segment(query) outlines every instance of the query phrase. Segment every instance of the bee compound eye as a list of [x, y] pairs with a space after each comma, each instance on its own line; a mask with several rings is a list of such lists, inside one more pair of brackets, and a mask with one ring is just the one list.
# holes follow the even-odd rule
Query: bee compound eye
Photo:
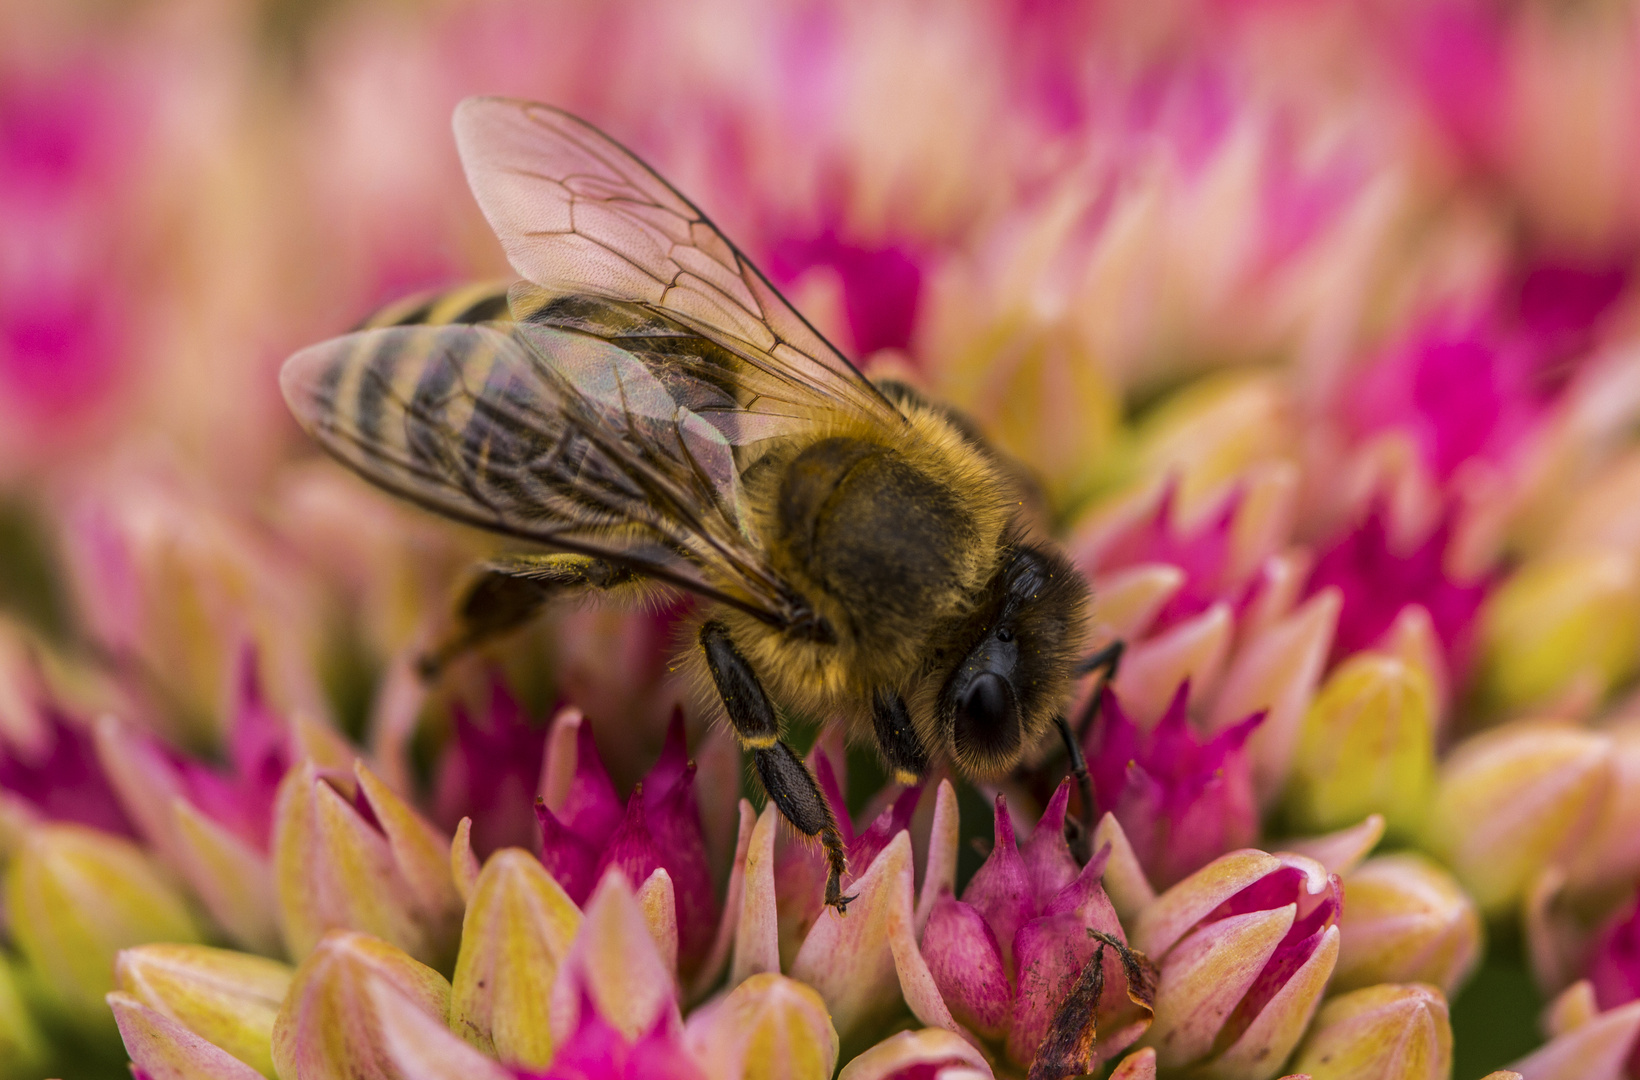
[[965, 753], [990, 757], [1010, 755], [1020, 742], [1020, 727], [1012, 689], [1003, 677], [993, 672], [982, 672], [971, 680], [957, 705], [953, 735], [956, 746]]

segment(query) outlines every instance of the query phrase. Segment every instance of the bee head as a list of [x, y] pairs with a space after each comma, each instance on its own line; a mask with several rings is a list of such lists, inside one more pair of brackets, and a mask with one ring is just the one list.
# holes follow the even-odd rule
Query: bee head
[[1009, 771], [1048, 728], [1069, 691], [1071, 667], [1081, 647], [1088, 591], [1084, 580], [1061, 554], [1048, 549], [1018, 543], [1009, 547], [990, 588], [990, 601], [971, 625], [968, 651], [944, 684], [937, 703], [939, 721], [953, 760], [969, 776], [986, 777]]

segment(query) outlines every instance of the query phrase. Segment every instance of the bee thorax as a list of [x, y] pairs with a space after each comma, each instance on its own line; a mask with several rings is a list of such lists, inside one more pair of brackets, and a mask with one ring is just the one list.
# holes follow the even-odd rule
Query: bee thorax
[[965, 553], [973, 546], [976, 524], [950, 487], [911, 465], [891, 447], [861, 438], [831, 437], [812, 444], [794, 458], [781, 481], [777, 513], [778, 546], [797, 569], [832, 600], [841, 614], [839, 631], [863, 647], [897, 648], [922, 636], [930, 622], [962, 599]]

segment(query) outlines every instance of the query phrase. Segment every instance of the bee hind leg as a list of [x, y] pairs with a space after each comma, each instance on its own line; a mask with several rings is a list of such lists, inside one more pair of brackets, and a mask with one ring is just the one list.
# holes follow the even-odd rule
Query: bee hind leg
[[479, 565], [455, 602], [454, 625], [436, 646], [417, 659], [417, 670], [425, 681], [433, 682], [451, 660], [486, 640], [518, 628], [533, 619], [553, 598], [581, 589], [607, 589], [632, 582], [638, 576], [630, 570], [593, 556], [558, 553], [506, 555]]
[[842, 895], [841, 878], [847, 869], [844, 844], [832, 812], [811, 772], [788, 745], [779, 739], [778, 716], [755, 671], [736, 646], [724, 624], [712, 620], [702, 626], [699, 639], [709, 671], [730, 720], [742, 745], [753, 752], [758, 774], [766, 793], [786, 819], [803, 834], [819, 838], [829, 863], [824, 902], [842, 914], [854, 897]]

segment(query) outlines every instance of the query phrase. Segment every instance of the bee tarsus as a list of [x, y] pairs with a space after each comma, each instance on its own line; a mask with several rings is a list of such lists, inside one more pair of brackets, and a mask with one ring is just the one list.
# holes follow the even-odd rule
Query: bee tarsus
[[1065, 746], [1072, 776], [1076, 784], [1081, 803], [1081, 819], [1067, 818], [1065, 830], [1073, 855], [1079, 863], [1085, 865], [1091, 857], [1092, 820], [1094, 812], [1094, 800], [1090, 773], [1079, 741], [1064, 716], [1059, 714], [1054, 720]]
[[834, 878], [828, 877], [825, 905], [834, 908], [840, 916], [846, 916], [847, 906], [857, 898], [856, 894], [841, 895], [840, 878]]
[[809, 769], [784, 741], [775, 741], [772, 745], [754, 750], [757, 770], [765, 790], [782, 815], [803, 834], [818, 838], [825, 852], [828, 864], [825, 902], [842, 912], [851, 898], [841, 896], [841, 878], [847, 871], [846, 849], [831, 809]]

